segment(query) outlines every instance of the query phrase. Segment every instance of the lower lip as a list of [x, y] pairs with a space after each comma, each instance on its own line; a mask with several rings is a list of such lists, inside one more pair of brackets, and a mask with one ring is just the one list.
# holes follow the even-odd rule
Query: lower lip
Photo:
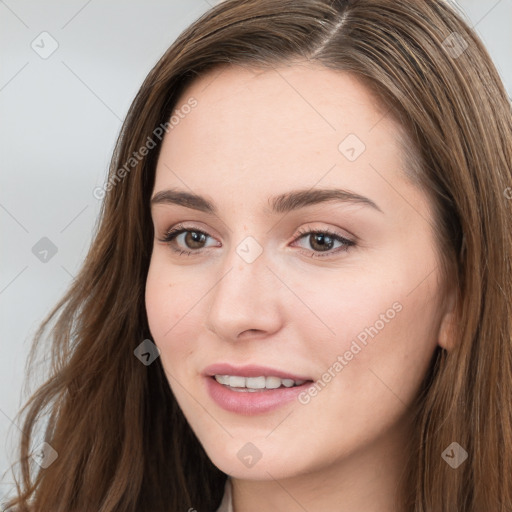
[[246, 415], [256, 415], [274, 410], [296, 399], [298, 395], [312, 384], [312, 381], [307, 381], [301, 385], [288, 388], [283, 387], [275, 389], [256, 391], [233, 391], [227, 387], [217, 382], [214, 377], [206, 377], [206, 384], [209, 395], [219, 406], [231, 412]]

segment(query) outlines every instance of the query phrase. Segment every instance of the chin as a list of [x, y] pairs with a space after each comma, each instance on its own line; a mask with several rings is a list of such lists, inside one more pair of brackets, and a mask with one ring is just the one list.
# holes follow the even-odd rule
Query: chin
[[270, 444], [269, 440], [252, 443], [249, 441], [232, 438], [224, 444], [223, 449], [217, 444], [212, 450], [207, 450], [207, 455], [215, 466], [223, 472], [237, 479], [254, 480], [263, 480], [283, 479], [295, 476], [303, 472], [307, 472], [304, 459], [298, 453], [296, 458], [283, 457], [283, 452], [290, 454], [283, 445], [277, 446]]

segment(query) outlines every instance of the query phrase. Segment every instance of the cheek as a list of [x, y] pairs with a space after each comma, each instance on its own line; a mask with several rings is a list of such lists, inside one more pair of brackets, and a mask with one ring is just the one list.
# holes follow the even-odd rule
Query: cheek
[[[345, 272], [342, 277], [329, 275], [295, 283], [300, 297], [307, 297], [308, 312], [303, 307], [303, 314], [294, 313], [294, 321], [310, 346], [311, 359], [317, 361], [317, 367], [324, 371], [320, 378], [329, 381], [328, 385], [344, 396], [349, 388], [353, 391], [352, 396], [364, 396], [368, 399], [378, 401], [384, 399], [382, 392], [394, 401], [397, 397], [407, 403], [412, 401], [427, 370], [437, 343], [437, 334], [440, 322], [438, 304], [439, 287], [436, 274], [429, 275], [432, 261], [425, 261], [425, 268], [412, 265], [410, 259], [394, 253], [394, 257], [364, 272], [355, 269]], [[391, 266], [385, 262], [395, 261], [395, 265]]]
[[156, 344], [160, 346], [165, 339], [172, 339], [171, 335], [180, 317], [180, 311], [178, 310], [179, 302], [175, 299], [176, 295], [176, 286], [169, 272], [153, 258], [151, 262], [147, 277], [145, 294], [146, 308], [150, 330]]
[[163, 339], [176, 321], [175, 317], [177, 313], [175, 309], [176, 303], [172, 300], [173, 294], [173, 284], [167, 272], [155, 263], [153, 258], [151, 262], [147, 278], [145, 296], [146, 308], [150, 330], [152, 335], [156, 341]]
[[381, 286], [369, 288], [362, 286], [355, 288], [349, 296], [336, 301], [335, 307], [322, 309], [323, 317], [336, 334], [322, 339], [316, 345], [316, 353], [326, 371], [337, 376], [333, 378], [324, 373], [320, 380], [331, 379], [333, 393], [349, 401], [354, 411], [359, 410], [363, 418], [371, 409], [372, 415], [379, 414], [388, 415], [393, 409], [393, 402], [400, 409], [401, 405], [412, 403], [427, 370], [437, 343], [438, 312], [434, 292], [427, 287], [408, 295], [410, 287], [397, 285], [395, 286]]
[[175, 374], [177, 368], [183, 372], [182, 362], [195, 351], [199, 331], [201, 324], [198, 314], [200, 310], [199, 299], [205, 294], [206, 290], [192, 280], [179, 278], [179, 273], [172, 272], [166, 264], [157, 257], [151, 260], [146, 283], [145, 300], [149, 327], [154, 343], [160, 348], [162, 363], [166, 372]]

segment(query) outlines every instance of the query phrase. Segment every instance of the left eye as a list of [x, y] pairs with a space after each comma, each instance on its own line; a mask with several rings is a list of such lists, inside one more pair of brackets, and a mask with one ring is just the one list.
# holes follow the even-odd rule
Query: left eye
[[[309, 245], [314, 249], [310, 257], [320, 257], [329, 256], [342, 251], [347, 251], [350, 247], [355, 245], [355, 242], [335, 233], [332, 232], [326, 229], [319, 229], [315, 230], [299, 231], [299, 236], [295, 239], [298, 240], [305, 238], [309, 241]], [[342, 244], [337, 249], [333, 250], [332, 245], [336, 242]], [[325, 255], [321, 253], [326, 253]]]
[[[299, 231], [299, 234], [293, 242], [309, 237], [311, 257], [321, 257], [330, 255], [343, 251], [347, 251], [349, 247], [354, 246], [355, 242], [326, 229], [322, 230], [309, 230]], [[192, 228], [186, 228], [182, 226], [177, 226], [167, 232], [161, 241], [171, 246], [172, 250], [180, 255], [184, 254], [188, 256], [194, 253], [199, 253], [205, 248], [203, 245], [210, 236], [206, 233], [200, 230]], [[174, 240], [179, 241], [180, 235], [185, 235], [182, 241], [189, 250], [177, 248], [173, 246]], [[336, 242], [342, 245], [333, 250], [333, 244]]]

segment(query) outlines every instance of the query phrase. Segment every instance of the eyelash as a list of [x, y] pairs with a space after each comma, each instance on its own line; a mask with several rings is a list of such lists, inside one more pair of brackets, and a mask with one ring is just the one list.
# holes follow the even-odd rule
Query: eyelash
[[[351, 247], [356, 245], [354, 241], [347, 239], [328, 229], [315, 229], [311, 230], [304, 228], [300, 228], [298, 234], [298, 235], [294, 240], [294, 242], [301, 239], [306, 235], [322, 234], [328, 236], [335, 241], [341, 242], [345, 245], [334, 250], [325, 251], [325, 253], [320, 253], [313, 251], [311, 258], [326, 257], [331, 256], [340, 252], [346, 252]], [[211, 238], [209, 234], [201, 230], [191, 227], [185, 227], [180, 224], [166, 232], [163, 238], [158, 240], [169, 245], [173, 251], [179, 255], [184, 255], [189, 256], [193, 254], [198, 254], [205, 249], [191, 250], [187, 250], [177, 249], [171, 246], [171, 243], [176, 237], [185, 232], [192, 232], [204, 235], [207, 237]]]

